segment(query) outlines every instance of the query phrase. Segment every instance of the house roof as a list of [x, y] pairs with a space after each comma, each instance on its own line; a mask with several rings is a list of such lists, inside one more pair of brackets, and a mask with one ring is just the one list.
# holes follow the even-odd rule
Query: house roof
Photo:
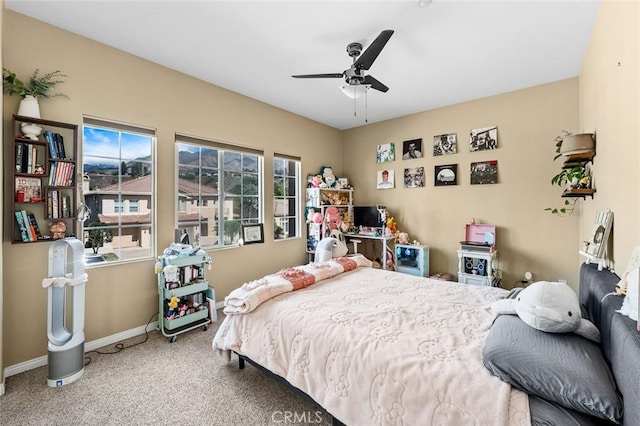
[[[144, 193], [149, 192], [149, 189], [153, 187], [151, 180], [151, 174], [133, 179], [126, 180], [119, 184], [114, 184], [103, 187], [98, 190], [93, 190], [89, 192], [92, 194], [101, 194], [116, 193], [120, 191], [124, 193]], [[196, 183], [185, 179], [178, 179], [178, 191], [180, 195], [195, 195], [214, 196], [218, 195], [218, 189], [207, 186], [200, 186]]]

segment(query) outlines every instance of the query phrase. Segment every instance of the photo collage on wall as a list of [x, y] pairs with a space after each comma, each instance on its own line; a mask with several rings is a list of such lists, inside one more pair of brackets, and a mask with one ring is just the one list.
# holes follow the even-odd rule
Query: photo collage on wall
[[[490, 126], [470, 130], [469, 152], [483, 152], [498, 149], [498, 141], [497, 126]], [[498, 183], [498, 160], [485, 160], [470, 163], [470, 184], [474, 185]], [[439, 157], [458, 154], [458, 142], [456, 132], [438, 134], [433, 136], [433, 157]], [[434, 166], [434, 186], [438, 187], [458, 185], [458, 164], [443, 164]], [[422, 188], [426, 185], [425, 167], [420, 165], [403, 168], [403, 188]], [[402, 141], [402, 160], [414, 160], [424, 158], [424, 147], [422, 138], [415, 138]], [[376, 182], [376, 189], [388, 189], [395, 188], [395, 173], [391, 167], [386, 167], [377, 171]], [[395, 161], [395, 142], [376, 145], [376, 163], [386, 163]]]

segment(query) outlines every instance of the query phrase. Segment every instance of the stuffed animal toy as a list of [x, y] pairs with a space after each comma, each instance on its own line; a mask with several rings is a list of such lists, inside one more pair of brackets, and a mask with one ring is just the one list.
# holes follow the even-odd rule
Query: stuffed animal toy
[[322, 238], [315, 248], [315, 253], [314, 262], [317, 263], [326, 262], [335, 257], [340, 257], [346, 255], [348, 251], [347, 245], [335, 238], [332, 237]]
[[167, 282], [176, 282], [179, 280], [178, 277], [178, 270], [179, 268], [175, 265], [168, 265], [164, 267], [163, 271], [166, 283]]
[[57, 222], [52, 222], [49, 226], [49, 231], [51, 232], [53, 239], [61, 239], [65, 238], [66, 226], [65, 222], [59, 221], [55, 221]]
[[328, 188], [332, 188], [336, 186], [337, 182], [337, 178], [334, 174], [332, 170], [332, 167], [328, 166], [323, 166], [321, 169], [322, 180], [324, 184]]
[[177, 243], [173, 242], [163, 252], [164, 255], [168, 257], [174, 256], [177, 257], [186, 257], [192, 254], [194, 248], [192, 245], [186, 244]]
[[503, 299], [492, 303], [491, 307], [497, 315], [506, 314], [518, 315], [522, 321], [532, 327], [541, 331], [553, 333], [561, 333], [572, 332], [596, 342], [600, 342], [600, 333], [596, 326], [588, 320], [582, 318], [578, 299], [575, 293], [567, 284], [556, 282], [539, 281], [532, 284], [518, 292], [514, 298]]
[[330, 205], [325, 211], [325, 215], [324, 219], [327, 225], [328, 229], [332, 230], [336, 229], [340, 229], [342, 222], [342, 218], [340, 213], [336, 207]]
[[172, 296], [168, 304], [168, 308], [167, 315], [166, 315], [168, 319], [172, 319], [177, 312], [176, 308], [178, 307], [179, 302], [179, 298], [174, 296]]
[[400, 232], [397, 236], [397, 240], [399, 244], [403, 244], [405, 245], [409, 243], [409, 237], [408, 233], [404, 232]]

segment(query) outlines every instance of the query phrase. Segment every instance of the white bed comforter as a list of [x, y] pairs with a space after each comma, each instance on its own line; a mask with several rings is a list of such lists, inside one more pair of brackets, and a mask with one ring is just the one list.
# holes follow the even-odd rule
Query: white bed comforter
[[481, 359], [482, 344], [494, 317], [489, 304], [506, 294], [505, 290], [421, 278], [389, 271], [360, 267], [302, 289], [286, 293], [266, 301], [250, 314], [235, 314], [226, 317], [213, 340], [213, 349], [228, 360], [232, 351], [244, 354], [305, 392], [346, 425], [530, 425], [527, 395], [495, 377], [483, 366]]

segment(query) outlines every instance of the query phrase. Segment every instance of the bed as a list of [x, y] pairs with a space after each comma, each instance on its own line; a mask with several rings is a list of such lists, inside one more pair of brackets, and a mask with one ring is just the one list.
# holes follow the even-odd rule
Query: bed
[[[361, 425], [442, 424], [510, 425], [549, 424], [567, 425], [606, 424], [621, 421], [621, 407], [607, 407], [599, 417], [583, 411], [525, 392], [526, 388], [497, 376], [487, 366], [484, 351], [485, 341], [491, 336], [500, 338], [498, 322], [490, 307], [491, 303], [509, 295], [507, 290], [418, 277], [372, 268], [363, 257], [357, 256], [287, 269], [244, 285], [226, 299], [226, 317], [214, 337], [212, 349], [229, 361], [234, 354], [268, 372], [309, 397], [334, 417], [334, 424]], [[630, 360], [640, 360], [640, 342], [633, 321], [622, 316], [621, 325], [601, 330], [604, 356], [613, 363], [611, 370], [620, 387], [614, 392], [621, 405], [624, 394], [637, 398], [639, 377]], [[590, 265], [582, 265], [580, 298], [584, 316], [600, 326], [610, 324], [618, 297], [607, 298], [599, 304], [600, 293], [611, 292], [617, 282], [615, 274], [598, 271]], [[639, 408], [634, 404], [625, 412], [624, 425], [640, 425]], [[513, 332], [511, 318], [504, 321], [501, 329]], [[597, 410], [608, 403], [598, 400]], [[512, 342], [505, 345], [511, 350]]]

